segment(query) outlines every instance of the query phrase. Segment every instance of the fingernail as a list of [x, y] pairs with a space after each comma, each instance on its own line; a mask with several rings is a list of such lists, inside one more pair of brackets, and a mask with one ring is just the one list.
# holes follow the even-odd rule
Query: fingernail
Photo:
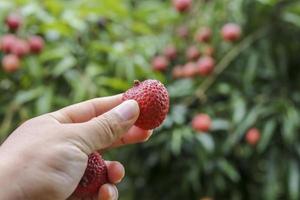
[[115, 110], [123, 120], [129, 120], [136, 116], [138, 112], [138, 105], [136, 101], [132, 100], [127, 100], [115, 108]]

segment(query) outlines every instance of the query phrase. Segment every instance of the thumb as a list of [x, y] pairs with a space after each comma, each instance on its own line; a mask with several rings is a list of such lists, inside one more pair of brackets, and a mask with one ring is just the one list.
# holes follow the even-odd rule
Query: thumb
[[94, 151], [103, 149], [108, 147], [115, 141], [119, 138], [131, 128], [137, 119], [139, 115], [139, 107], [137, 102], [133, 100], [129, 100], [122, 103], [113, 109], [101, 115], [90, 120], [90, 121], [78, 124], [75, 124], [76, 128], [77, 135], [80, 141], [79, 141], [82, 146], [84, 151], [88, 154], [92, 153]]

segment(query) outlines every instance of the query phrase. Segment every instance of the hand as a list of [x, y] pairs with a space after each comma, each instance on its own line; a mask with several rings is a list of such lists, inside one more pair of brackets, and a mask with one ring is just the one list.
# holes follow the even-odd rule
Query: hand
[[[144, 141], [148, 139], [152, 132], [143, 130], [133, 126], [139, 114], [139, 108], [137, 103], [133, 100], [126, 101], [122, 103], [121, 94], [116, 96], [99, 98], [73, 105], [52, 113], [46, 114], [28, 121], [15, 130], [2, 145], [0, 149], [0, 199], [36, 199], [40, 200], [49, 199], [61, 200], [66, 199], [77, 199], [71, 196], [85, 171], [89, 154], [97, 150], [106, 150], [120, 146]], [[106, 161], [108, 169], [108, 176], [110, 183], [102, 186], [99, 190], [99, 194], [91, 199], [98, 199], [105, 200], [118, 198], [118, 193], [115, 184], [121, 181], [124, 175], [124, 168], [119, 162], [111, 161]]]

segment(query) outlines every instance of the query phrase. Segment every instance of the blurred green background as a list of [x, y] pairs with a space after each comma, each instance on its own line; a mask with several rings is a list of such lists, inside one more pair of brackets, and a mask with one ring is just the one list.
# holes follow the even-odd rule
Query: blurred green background
[[[23, 17], [23, 24], [16, 34], [20, 37], [25, 38], [37, 34], [45, 39], [45, 48], [40, 54], [27, 56], [21, 59], [21, 68], [14, 73], [8, 73], [0, 69], [0, 136], [2, 141], [21, 123], [30, 118], [68, 105], [95, 97], [112, 95], [123, 92], [131, 86], [135, 78], [141, 80], [152, 78], [162, 81], [168, 89], [171, 100], [170, 112], [163, 125], [157, 129], [152, 137], [148, 142], [115, 150], [106, 154], [104, 158], [120, 160], [125, 166], [127, 175], [123, 183], [119, 185], [121, 200], [141, 199], [146, 200], [211, 199], [300, 199], [300, 140], [299, 136], [300, 116], [300, 1], [294, 0], [194, 0], [191, 9], [185, 13], [179, 13], [173, 8], [171, 0], [43, 0], [0, 0], [0, 35], [9, 33], [3, 21], [10, 12], [17, 12]], [[196, 45], [202, 52], [207, 46], [215, 48], [214, 58], [216, 63], [214, 73], [208, 76], [176, 79], [172, 77], [172, 69], [176, 64], [186, 64], [185, 51], [190, 45]], [[151, 67], [151, 61], [153, 57], [162, 53], [165, 47], [170, 44], [176, 46], [178, 54], [175, 60], [171, 61], [166, 72], [154, 72]], [[223, 41], [220, 34], [223, 24], [233, 22], [240, 25], [243, 33], [239, 41], [232, 43]], [[214, 120], [211, 129], [208, 133], [199, 133], [191, 128], [192, 117], [198, 113], [206, 113]], [[210, 44], [195, 42], [194, 35], [197, 30], [205, 25], [211, 28], [213, 36]], [[248, 144], [244, 139], [247, 130], [253, 127], [259, 128], [261, 135], [259, 142], [255, 145]], [[186, 39], [180, 38], [175, 30], [183, 24], [188, 28], [189, 35]], [[5, 55], [0, 52], [0, 60]]]

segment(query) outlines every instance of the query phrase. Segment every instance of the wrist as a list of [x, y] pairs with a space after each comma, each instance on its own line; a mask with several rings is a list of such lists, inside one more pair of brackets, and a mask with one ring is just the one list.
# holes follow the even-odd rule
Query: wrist
[[18, 182], [19, 177], [18, 173], [20, 173], [17, 168], [18, 164], [16, 160], [11, 159], [11, 156], [9, 159], [7, 155], [0, 154], [0, 189], [1, 187], [0, 194], [0, 199], [26, 199], [23, 193], [22, 188], [19, 181]]

